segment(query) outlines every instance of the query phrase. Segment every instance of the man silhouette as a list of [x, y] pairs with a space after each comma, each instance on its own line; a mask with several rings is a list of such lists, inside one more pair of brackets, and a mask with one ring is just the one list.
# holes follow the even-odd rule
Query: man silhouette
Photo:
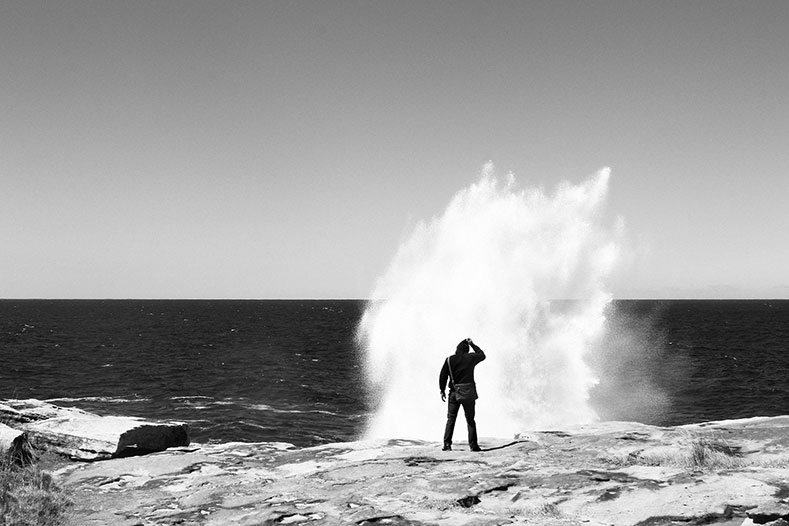
[[[474, 367], [486, 358], [484, 352], [469, 337], [458, 344], [454, 355], [445, 360], [439, 376], [439, 384], [442, 401], [446, 401], [445, 386], [450, 379], [448, 403], [447, 420], [443, 440], [443, 451], [451, 450], [453, 432], [459, 408], [462, 404], [467, 424], [468, 440], [471, 451], [481, 451], [478, 443], [475, 419], [475, 408], [476, 390], [474, 386], [474, 396], [459, 402], [456, 397], [456, 384], [471, 384], [475, 386], [474, 375]], [[475, 353], [468, 352], [471, 347]]]

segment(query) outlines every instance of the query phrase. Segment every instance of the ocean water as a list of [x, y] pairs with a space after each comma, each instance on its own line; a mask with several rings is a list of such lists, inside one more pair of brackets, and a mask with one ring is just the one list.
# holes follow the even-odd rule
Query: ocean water
[[[356, 330], [366, 305], [364, 301], [100, 300], [0, 300], [0, 398], [35, 398], [103, 414], [119, 414], [189, 422], [193, 441], [285, 441], [301, 446], [357, 439], [377, 409], [374, 394], [365, 384], [365, 352], [356, 341]], [[592, 405], [601, 419], [630, 420], [659, 425], [673, 425], [711, 420], [789, 414], [789, 388], [784, 376], [789, 366], [789, 301], [616, 301], [606, 309], [606, 333], [587, 358], [599, 381], [590, 393]], [[443, 422], [436, 422], [436, 440], [440, 439]], [[495, 349], [487, 349], [491, 361], [496, 359]], [[436, 378], [441, 364], [440, 358], [435, 365]]]
[[360, 370], [361, 359], [354, 345], [354, 330], [364, 304], [354, 301], [6, 301], [0, 301], [0, 398], [35, 398], [103, 414], [117, 414], [184, 421], [190, 424], [190, 437], [196, 441], [285, 441], [302, 445], [352, 439], [366, 415]]
[[784, 379], [789, 366], [789, 301], [737, 300], [615, 301], [608, 313], [607, 332], [596, 353], [603, 380], [592, 393], [592, 399], [602, 418], [635, 421], [659, 425], [677, 425], [707, 421], [789, 414], [789, 387]]

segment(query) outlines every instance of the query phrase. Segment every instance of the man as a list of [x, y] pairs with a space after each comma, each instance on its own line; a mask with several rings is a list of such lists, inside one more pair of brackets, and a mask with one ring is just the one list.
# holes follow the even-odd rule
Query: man
[[[442, 401], [446, 401], [445, 386], [450, 378], [447, 419], [443, 441], [443, 451], [451, 450], [453, 432], [459, 408], [462, 404], [467, 423], [468, 441], [471, 451], [481, 451], [478, 443], [475, 419], [475, 407], [476, 391], [474, 379], [474, 367], [486, 358], [484, 352], [469, 337], [458, 344], [454, 355], [445, 360], [439, 376], [439, 384]], [[460, 402], [456, 399], [456, 384], [472, 384], [474, 393], [471, 398]], [[471, 347], [475, 353], [468, 352]]]

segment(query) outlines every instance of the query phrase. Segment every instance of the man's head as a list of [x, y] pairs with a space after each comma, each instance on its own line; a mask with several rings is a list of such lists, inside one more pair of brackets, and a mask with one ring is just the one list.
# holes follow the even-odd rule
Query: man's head
[[469, 352], [469, 345], [468, 341], [464, 338], [457, 346], [456, 350], [456, 354], [464, 354]]

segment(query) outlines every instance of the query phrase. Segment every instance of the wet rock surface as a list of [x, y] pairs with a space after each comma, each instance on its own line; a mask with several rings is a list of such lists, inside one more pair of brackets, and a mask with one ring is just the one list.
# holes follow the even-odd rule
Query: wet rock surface
[[514, 440], [481, 439], [482, 453], [459, 449], [442, 453], [439, 443], [401, 440], [343, 443], [300, 449], [282, 443], [234, 443], [195, 445], [143, 456], [90, 463], [70, 463], [55, 472], [55, 478], [71, 492], [76, 503], [70, 520], [73, 525], [117, 524], [122, 525], [183, 524], [228, 525], [294, 524], [421, 525], [627, 525], [758, 524], [785, 520], [789, 482], [789, 416], [664, 428], [651, 427], [633, 423], [609, 423], [551, 432], [533, 433]]

